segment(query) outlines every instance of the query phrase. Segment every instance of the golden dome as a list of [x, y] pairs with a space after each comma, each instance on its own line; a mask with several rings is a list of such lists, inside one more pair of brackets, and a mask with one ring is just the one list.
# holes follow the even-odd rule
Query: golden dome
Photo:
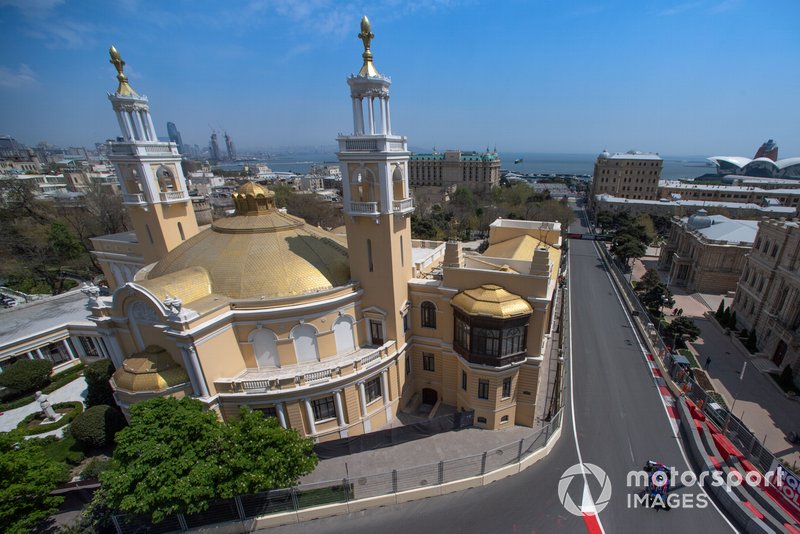
[[237, 192], [232, 194], [235, 206], [237, 215], [245, 215], [256, 214], [270, 210], [275, 208], [275, 193], [264, 187], [253, 182], [248, 182], [239, 188]]
[[[346, 247], [340, 243], [334, 235], [305, 223], [302, 219], [274, 210], [274, 194], [255, 184], [246, 184], [239, 190], [254, 191], [263, 190], [269, 194], [256, 196], [248, 192], [237, 203], [237, 216], [215, 221], [210, 229], [201, 232], [175, 248], [157, 263], [146, 276], [149, 281], [193, 267], [202, 267], [208, 273], [212, 292], [234, 299], [252, 299], [285, 297], [325, 290], [347, 284], [351, 278]], [[265, 204], [250, 202], [261, 200], [269, 201]]]
[[532, 308], [529, 303], [520, 297], [507, 291], [503, 287], [492, 284], [486, 284], [477, 288], [463, 291], [457, 294], [451, 301], [452, 305], [467, 314], [473, 316], [486, 316], [501, 319], [505, 319], [532, 314]]
[[190, 382], [185, 370], [175, 362], [170, 354], [164, 349], [158, 346], [150, 345], [143, 352], [137, 353], [124, 360], [122, 367], [114, 372], [112, 379], [117, 389], [129, 392], [145, 392], [162, 391], [171, 387]]

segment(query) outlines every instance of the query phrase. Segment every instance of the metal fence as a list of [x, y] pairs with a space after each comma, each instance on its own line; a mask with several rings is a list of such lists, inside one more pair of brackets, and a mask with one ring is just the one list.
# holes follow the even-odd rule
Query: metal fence
[[133, 534], [179, 532], [223, 522], [240, 521], [282, 512], [294, 512], [311, 507], [387, 495], [420, 488], [429, 487], [487, 474], [504, 467], [518, 463], [545, 446], [562, 424], [563, 410], [560, 410], [544, 427], [527, 437], [475, 455], [360, 477], [352, 477], [339, 480], [306, 484], [286, 489], [278, 489], [256, 494], [239, 496], [231, 499], [214, 502], [204, 512], [188, 515], [178, 514], [156, 524], [151, 523], [146, 517], [131, 515], [114, 515], [112, 519], [118, 534]]
[[[765, 472], [771, 468], [776, 458], [756, 436], [737, 418], [725, 408], [726, 415], [722, 416], [716, 411], [705, 409], [704, 412], [723, 430], [726, 437], [745, 454], [755, 466]], [[613, 276], [618, 279], [618, 286], [622, 287], [630, 302], [642, 318], [648, 317], [648, 312], [641, 303], [632, 287], [625, 279], [624, 275], [605, 247], [601, 243], [600, 247]], [[669, 371], [673, 379], [680, 386], [685, 386], [686, 395], [696, 403], [703, 400], [703, 406], [707, 407], [708, 403], [719, 402], [719, 398], [712, 396], [687, 374], [678, 377], [677, 373], [672, 373], [678, 369], [674, 367]], [[662, 354], [666, 353], [666, 346], [659, 335], [648, 337], [655, 349]]]

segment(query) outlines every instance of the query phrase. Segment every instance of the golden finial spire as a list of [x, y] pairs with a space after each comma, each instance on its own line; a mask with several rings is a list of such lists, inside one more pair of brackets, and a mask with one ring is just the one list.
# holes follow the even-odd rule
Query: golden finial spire
[[125, 64], [116, 48], [112, 45], [109, 50], [110, 58], [111, 56], [110, 62], [114, 65], [118, 72], [117, 78], [119, 82], [119, 85], [116, 93], [123, 96], [138, 96], [138, 95], [129, 84], [127, 77], [123, 72], [123, 68]]
[[362, 56], [364, 63], [359, 73], [359, 76], [372, 77], [376, 77], [380, 75], [373, 65], [370, 47], [371, 40], [375, 37], [371, 30], [371, 26], [369, 20], [365, 14], [361, 21], [361, 33], [358, 34], [358, 38], [362, 40], [364, 47], [364, 52]]

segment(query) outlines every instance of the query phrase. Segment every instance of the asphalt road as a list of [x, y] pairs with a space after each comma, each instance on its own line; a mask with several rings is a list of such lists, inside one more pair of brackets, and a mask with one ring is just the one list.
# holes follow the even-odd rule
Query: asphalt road
[[[570, 292], [572, 315], [572, 386], [568, 383], [562, 436], [548, 457], [521, 473], [485, 487], [419, 501], [273, 529], [274, 532], [435, 533], [525, 533], [588, 532], [583, 518], [567, 513], [556, 492], [564, 470], [578, 462], [577, 440], [583, 462], [597, 465], [607, 473], [612, 486], [611, 498], [598, 516], [606, 533], [677, 533], [702, 532], [706, 534], [735, 531], [711, 503], [705, 508], [688, 508], [659, 511], [643, 508], [629, 508], [629, 495], [637, 494], [641, 488], [626, 488], [627, 471], [641, 468], [649, 458], [683, 471], [688, 468], [633, 330], [609, 280], [592, 242], [573, 240], [570, 244]], [[582, 502], [583, 480], [576, 476], [568, 486], [568, 494], [578, 505]], [[702, 491], [695, 486], [672, 491], [696, 503]], [[590, 493], [596, 501], [600, 494], [600, 485], [588, 476]], [[571, 390], [574, 398], [576, 441], [572, 423]], [[583, 231], [577, 222], [572, 231]]]

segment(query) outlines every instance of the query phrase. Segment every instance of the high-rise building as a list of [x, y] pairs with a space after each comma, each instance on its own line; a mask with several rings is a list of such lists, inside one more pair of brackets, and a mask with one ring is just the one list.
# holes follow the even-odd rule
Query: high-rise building
[[168, 136], [170, 141], [176, 143], [179, 153], [183, 155], [185, 151], [181, 135], [176, 126], [174, 122], [168, 122], [167, 125]]
[[211, 137], [209, 147], [209, 159], [213, 161], [221, 161], [222, 159], [217, 137], [216, 131], [213, 131]]
[[231, 137], [225, 131], [224, 138], [225, 136], [226, 150], [227, 148], [228, 159], [232, 161], [236, 160], [236, 151]]
[[598, 157], [595, 164], [589, 203], [593, 207], [595, 196], [603, 194], [607, 194], [620, 198], [648, 200], [657, 200], [658, 187], [662, 169], [663, 161], [659, 154], [634, 151], [612, 154], [604, 150]]

